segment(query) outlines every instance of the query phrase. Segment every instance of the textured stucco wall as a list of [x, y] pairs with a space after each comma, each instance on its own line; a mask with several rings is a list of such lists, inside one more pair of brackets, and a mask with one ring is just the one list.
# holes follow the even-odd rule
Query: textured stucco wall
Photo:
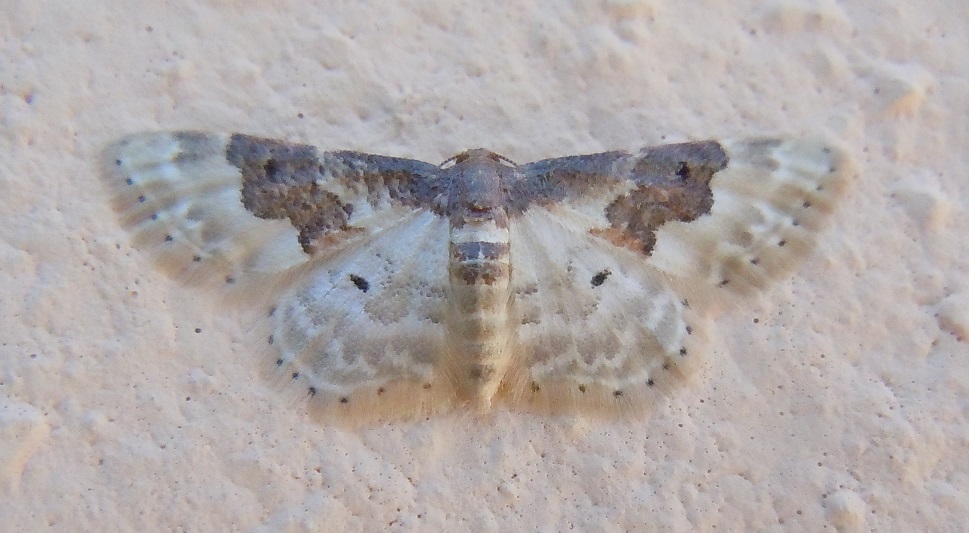
[[[0, 18], [0, 358], [0, 517], [13, 530], [229, 530], [571, 530], [947, 530], [969, 520], [969, 395], [969, 245], [965, 235], [969, 174], [967, 7], [948, 3], [796, 1], [750, 2], [507, 2], [499, 6], [477, 2], [244, 3], [177, 0], [159, 3], [7, 1]], [[96, 154], [111, 140], [134, 131], [181, 128], [239, 131], [438, 162], [467, 147], [486, 146], [518, 161], [685, 139], [759, 134], [824, 135], [841, 140], [861, 172], [812, 257], [772, 289], [717, 320], [703, 376], [639, 423], [558, 419], [502, 412], [481, 419], [465, 411], [428, 420], [351, 430], [313, 424], [299, 405], [261, 379], [241, 319], [215, 299], [169, 280], [128, 243], [97, 174]]]

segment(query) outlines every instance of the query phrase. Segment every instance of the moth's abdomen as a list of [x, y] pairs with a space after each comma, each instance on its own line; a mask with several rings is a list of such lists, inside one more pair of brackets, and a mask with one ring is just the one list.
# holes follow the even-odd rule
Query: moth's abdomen
[[507, 214], [502, 210], [496, 210], [487, 217], [452, 217], [450, 233], [448, 266], [451, 295], [447, 323], [449, 349], [449, 365], [453, 380], [472, 403], [481, 411], [487, 411], [510, 360], [508, 352], [511, 328], [509, 323], [510, 279], [510, 246]]

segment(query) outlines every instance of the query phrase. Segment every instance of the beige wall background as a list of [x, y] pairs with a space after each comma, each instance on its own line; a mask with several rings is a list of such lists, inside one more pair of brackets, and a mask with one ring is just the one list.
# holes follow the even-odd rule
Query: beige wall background
[[[957, 530], [969, 520], [969, 297], [966, 199], [969, 194], [967, 4], [956, 2], [794, 0], [665, 2], [657, 0], [478, 2], [238, 2], [213, 0], [146, 2], [0, 0], [0, 509], [8, 531], [69, 530], [565, 531], [876, 531]], [[467, 413], [352, 430], [313, 423], [300, 406], [261, 379], [237, 310], [168, 279], [128, 243], [97, 174], [97, 155], [108, 142], [133, 131], [184, 128], [248, 132], [313, 144], [440, 161], [467, 147], [485, 146], [518, 161], [687, 139], [766, 134], [836, 138], [852, 155], [861, 172], [811, 259], [771, 289], [718, 319], [702, 377], [637, 423], [549, 418], [501, 411], [483, 419]]]

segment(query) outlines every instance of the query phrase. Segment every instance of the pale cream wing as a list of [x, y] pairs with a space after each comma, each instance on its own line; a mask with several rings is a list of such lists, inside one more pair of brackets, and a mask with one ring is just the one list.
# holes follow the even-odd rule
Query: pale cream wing
[[218, 284], [232, 283], [245, 273], [272, 274], [306, 263], [310, 257], [299, 247], [297, 230], [285, 220], [267, 220], [258, 218], [246, 209], [241, 202], [241, 181], [239, 169], [227, 163], [225, 150], [229, 136], [220, 134], [195, 134], [184, 132], [158, 132], [134, 135], [111, 145], [104, 154], [104, 176], [115, 194], [115, 205], [124, 226], [133, 231], [135, 244], [143, 251], [151, 255], [166, 272], [177, 278], [191, 282]]
[[274, 356], [273, 372], [277, 381], [310, 400], [310, 413], [324, 420], [342, 419], [352, 423], [376, 419], [409, 418], [447, 410], [455, 405], [455, 387], [441, 371], [441, 360], [448, 355], [445, 340], [444, 318], [448, 296], [447, 256], [448, 236], [447, 221], [429, 212], [421, 212], [320, 265], [283, 297], [267, 318], [265, 339]]
[[247, 136], [192, 132], [158, 132], [132, 135], [108, 147], [104, 155], [104, 174], [124, 225], [135, 234], [135, 243], [178, 279], [244, 296], [250, 304], [276, 303], [252, 332], [265, 349], [270, 374], [300, 401], [307, 397], [316, 415], [356, 422], [381, 417], [398, 418], [440, 411], [453, 405], [453, 387], [436, 372], [445, 351], [442, 318], [447, 300], [447, 221], [433, 212], [437, 192], [436, 167], [417, 161], [353, 152], [323, 152], [309, 146]]
[[740, 293], [745, 293], [764, 288], [768, 282], [788, 272], [814, 248], [817, 234], [828, 224], [829, 217], [856, 172], [851, 160], [840, 150], [825, 142], [763, 138], [720, 142], [730, 160], [726, 167], [714, 174], [710, 183], [714, 202], [709, 213], [691, 222], [671, 221], [659, 228], [656, 235], [656, 244], [648, 263], [673, 275]]
[[661, 272], [647, 265], [640, 254], [613, 245], [589, 233], [593, 221], [564, 204], [547, 209], [533, 208], [512, 223], [513, 307], [517, 321], [513, 342], [515, 359], [500, 394], [513, 405], [542, 412], [596, 414], [620, 413], [641, 416], [684, 380], [689, 379], [699, 366], [706, 337], [706, 322]]
[[521, 167], [518, 196], [530, 202], [512, 222], [513, 308], [520, 318], [516, 334], [516, 362], [502, 392], [512, 400], [546, 411], [641, 412], [694, 373], [706, 338], [706, 305], [724, 291], [745, 293], [764, 288], [770, 280], [788, 271], [809, 252], [854, 171], [845, 154], [823, 142], [767, 139], [722, 142], [704, 141], [644, 148], [637, 153], [611, 152], [538, 161]]

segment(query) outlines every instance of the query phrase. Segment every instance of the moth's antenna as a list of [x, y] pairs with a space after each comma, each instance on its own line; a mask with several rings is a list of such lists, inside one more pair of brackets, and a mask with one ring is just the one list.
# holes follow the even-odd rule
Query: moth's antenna
[[516, 162], [500, 154], [499, 154], [492, 152], [491, 153], [492, 156], [500, 161], [505, 161], [503, 162], [507, 163], [512, 166], [517, 167], [518, 165]]
[[449, 163], [454, 162], [461, 156], [465, 154], [467, 152], [463, 152], [461, 153], [453, 156], [440, 163], [439, 167], [443, 168], [443, 167]]

